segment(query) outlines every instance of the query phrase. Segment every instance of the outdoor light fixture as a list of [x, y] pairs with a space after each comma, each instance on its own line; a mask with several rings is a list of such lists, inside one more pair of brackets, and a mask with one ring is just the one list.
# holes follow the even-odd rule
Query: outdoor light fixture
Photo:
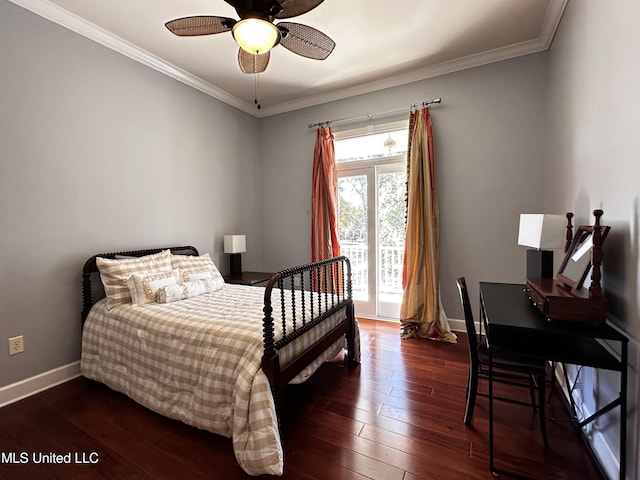
[[384, 148], [388, 149], [388, 154], [391, 155], [391, 151], [396, 147], [396, 141], [392, 138], [390, 134], [388, 134], [388, 138], [384, 141]]

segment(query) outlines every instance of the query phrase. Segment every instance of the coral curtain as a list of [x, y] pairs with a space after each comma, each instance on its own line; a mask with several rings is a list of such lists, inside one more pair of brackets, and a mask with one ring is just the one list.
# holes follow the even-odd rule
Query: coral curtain
[[311, 250], [313, 262], [334, 257], [340, 255], [340, 249], [337, 230], [337, 175], [332, 131], [330, 127], [320, 127], [317, 132], [314, 154], [312, 185]]
[[446, 315], [441, 305], [439, 282], [439, 217], [437, 195], [435, 180], [435, 165], [432, 123], [428, 107], [410, 112], [409, 135], [407, 162], [407, 193], [406, 232], [403, 275], [403, 294], [401, 306], [401, 332], [403, 339], [418, 336], [435, 340], [456, 343], [456, 336], [451, 332]]

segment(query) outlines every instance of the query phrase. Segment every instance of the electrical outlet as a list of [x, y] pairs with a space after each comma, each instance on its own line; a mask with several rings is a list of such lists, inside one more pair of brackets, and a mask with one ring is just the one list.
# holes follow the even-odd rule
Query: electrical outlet
[[8, 338], [9, 355], [13, 355], [24, 352], [24, 339], [22, 335], [19, 336]]

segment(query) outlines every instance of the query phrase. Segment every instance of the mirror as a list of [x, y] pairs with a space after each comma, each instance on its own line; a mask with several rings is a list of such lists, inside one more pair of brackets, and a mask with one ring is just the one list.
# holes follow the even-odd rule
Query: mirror
[[[558, 272], [557, 276], [562, 282], [571, 287], [577, 289], [581, 289], [591, 268], [591, 254], [593, 246], [593, 226], [580, 226], [574, 236], [564, 259]], [[601, 243], [603, 243], [610, 228], [607, 226], [601, 226]]]

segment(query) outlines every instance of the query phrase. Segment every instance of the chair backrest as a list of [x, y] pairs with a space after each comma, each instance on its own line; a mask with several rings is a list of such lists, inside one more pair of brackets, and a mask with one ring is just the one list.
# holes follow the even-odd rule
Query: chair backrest
[[474, 321], [467, 288], [465, 277], [459, 277], [456, 281], [460, 296], [461, 302], [464, 312], [466, 330], [468, 338], [470, 358], [473, 367], [478, 364], [478, 341]]

